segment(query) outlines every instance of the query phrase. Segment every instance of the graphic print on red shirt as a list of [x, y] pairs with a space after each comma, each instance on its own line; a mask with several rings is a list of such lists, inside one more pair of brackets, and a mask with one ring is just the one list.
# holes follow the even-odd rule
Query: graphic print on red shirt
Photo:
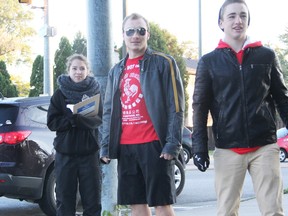
[[147, 110], [143, 94], [141, 90], [140, 81], [140, 74], [139, 61], [144, 57], [143, 56], [133, 59], [128, 59], [120, 82], [121, 99], [122, 109], [122, 132], [120, 142], [122, 144], [139, 144], [153, 141], [154, 140], [158, 140], [158, 137], [155, 131], [149, 115]]

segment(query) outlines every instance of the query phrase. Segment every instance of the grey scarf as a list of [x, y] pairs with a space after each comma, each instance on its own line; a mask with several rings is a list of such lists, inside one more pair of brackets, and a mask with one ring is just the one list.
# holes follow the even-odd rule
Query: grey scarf
[[94, 77], [88, 76], [82, 81], [78, 83], [76, 83], [67, 75], [62, 74], [58, 77], [57, 82], [59, 88], [63, 94], [66, 98], [66, 102], [69, 104], [75, 104], [83, 100], [83, 96], [86, 97], [86, 96], [90, 97], [95, 95], [100, 92], [100, 86], [99, 84]]

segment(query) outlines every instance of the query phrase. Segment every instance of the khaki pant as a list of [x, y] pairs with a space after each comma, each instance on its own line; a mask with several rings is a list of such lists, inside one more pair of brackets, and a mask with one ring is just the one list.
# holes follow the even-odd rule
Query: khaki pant
[[239, 208], [243, 185], [246, 173], [248, 171], [252, 179], [254, 189], [259, 208], [262, 216], [284, 216], [282, 205], [283, 185], [281, 174], [279, 158], [279, 148], [277, 144], [270, 144], [262, 147], [256, 151], [245, 154], [239, 154], [227, 149], [222, 149], [216, 148], [214, 153], [215, 183], [218, 210], [217, 213], [218, 216], [237, 216]]

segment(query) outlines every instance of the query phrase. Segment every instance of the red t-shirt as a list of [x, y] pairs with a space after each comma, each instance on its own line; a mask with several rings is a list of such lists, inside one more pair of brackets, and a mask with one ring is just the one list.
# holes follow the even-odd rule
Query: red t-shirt
[[120, 83], [121, 98], [122, 110], [122, 132], [120, 142], [120, 144], [138, 144], [159, 140], [147, 110], [145, 100], [141, 89], [140, 82], [140, 73], [139, 62], [143, 57], [143, 56], [132, 59], [128, 59], [124, 70], [122, 76]]

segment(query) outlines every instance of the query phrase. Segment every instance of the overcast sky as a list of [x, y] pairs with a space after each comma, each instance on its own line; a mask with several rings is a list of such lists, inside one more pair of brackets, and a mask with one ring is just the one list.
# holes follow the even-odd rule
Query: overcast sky
[[[127, 14], [134, 12], [140, 13], [150, 21], [159, 24], [160, 27], [166, 29], [172, 34], [176, 36], [179, 42], [189, 40], [198, 43], [199, 30], [199, 0], [131, 0], [127, 0]], [[251, 16], [251, 24], [248, 33], [252, 37], [265, 43], [270, 43], [274, 44], [278, 43], [278, 38], [279, 34], [283, 34], [288, 26], [288, 14], [286, 8], [287, 0], [275, 0], [271, 1], [255, 0], [246, 0], [250, 10]], [[49, 0], [50, 12], [50, 25], [57, 27], [57, 36], [51, 39], [52, 43], [56, 41], [57, 43], [62, 36], [66, 36], [72, 40], [77, 31], [81, 31], [85, 36], [86, 32], [86, 0]], [[203, 54], [215, 48], [219, 40], [222, 36], [222, 32], [217, 25], [218, 13], [219, 9], [224, 0], [202, 0], [202, 40]], [[122, 12], [122, 0], [110, 0], [111, 4], [112, 25], [112, 29], [113, 40], [115, 45], [121, 46], [122, 40], [121, 26], [123, 17]], [[42, 4], [43, 0], [33, 0], [33, 4]], [[43, 20], [38, 19], [37, 24], [41, 27]], [[41, 10], [36, 13], [41, 16]]]
[[[199, 18], [199, 0], [127, 0], [127, 14], [134, 12], [140, 13], [148, 19], [148, 21], [156, 23], [162, 28], [167, 29], [169, 32], [177, 37], [179, 43], [183, 41], [193, 41], [197, 47], [199, 40]], [[265, 44], [279, 44], [278, 36], [285, 33], [288, 26], [287, 0], [275, 0], [271, 1], [257, 0], [246, 0], [251, 14], [251, 23], [247, 33], [255, 39], [260, 40]], [[66, 36], [72, 42], [77, 32], [80, 31], [86, 36], [86, 19], [87, 21], [86, 4], [87, 0], [48, 0], [49, 4], [49, 11], [50, 25], [57, 28], [57, 36], [50, 38], [51, 53], [55, 53], [61, 37]], [[202, 12], [202, 54], [209, 52], [217, 46], [219, 40], [222, 36], [222, 32], [217, 25], [218, 12], [224, 0], [201, 0]], [[121, 46], [122, 42], [122, 35], [121, 28], [123, 16], [122, 4], [122, 0], [110, 0], [111, 4], [111, 22], [113, 39], [114, 45]], [[33, 41], [33, 47], [34, 55], [43, 55], [44, 45], [44, 41], [40, 33], [44, 23], [43, 14], [43, 10], [39, 9], [30, 9], [31, 6], [22, 6], [29, 10], [33, 10], [35, 17], [33, 24], [38, 32], [38, 34]], [[32, 0], [32, 5], [37, 6], [43, 6], [44, 0]], [[25, 74], [24, 78], [31, 77]], [[23, 74], [23, 70], [20, 70], [20, 74]]]

